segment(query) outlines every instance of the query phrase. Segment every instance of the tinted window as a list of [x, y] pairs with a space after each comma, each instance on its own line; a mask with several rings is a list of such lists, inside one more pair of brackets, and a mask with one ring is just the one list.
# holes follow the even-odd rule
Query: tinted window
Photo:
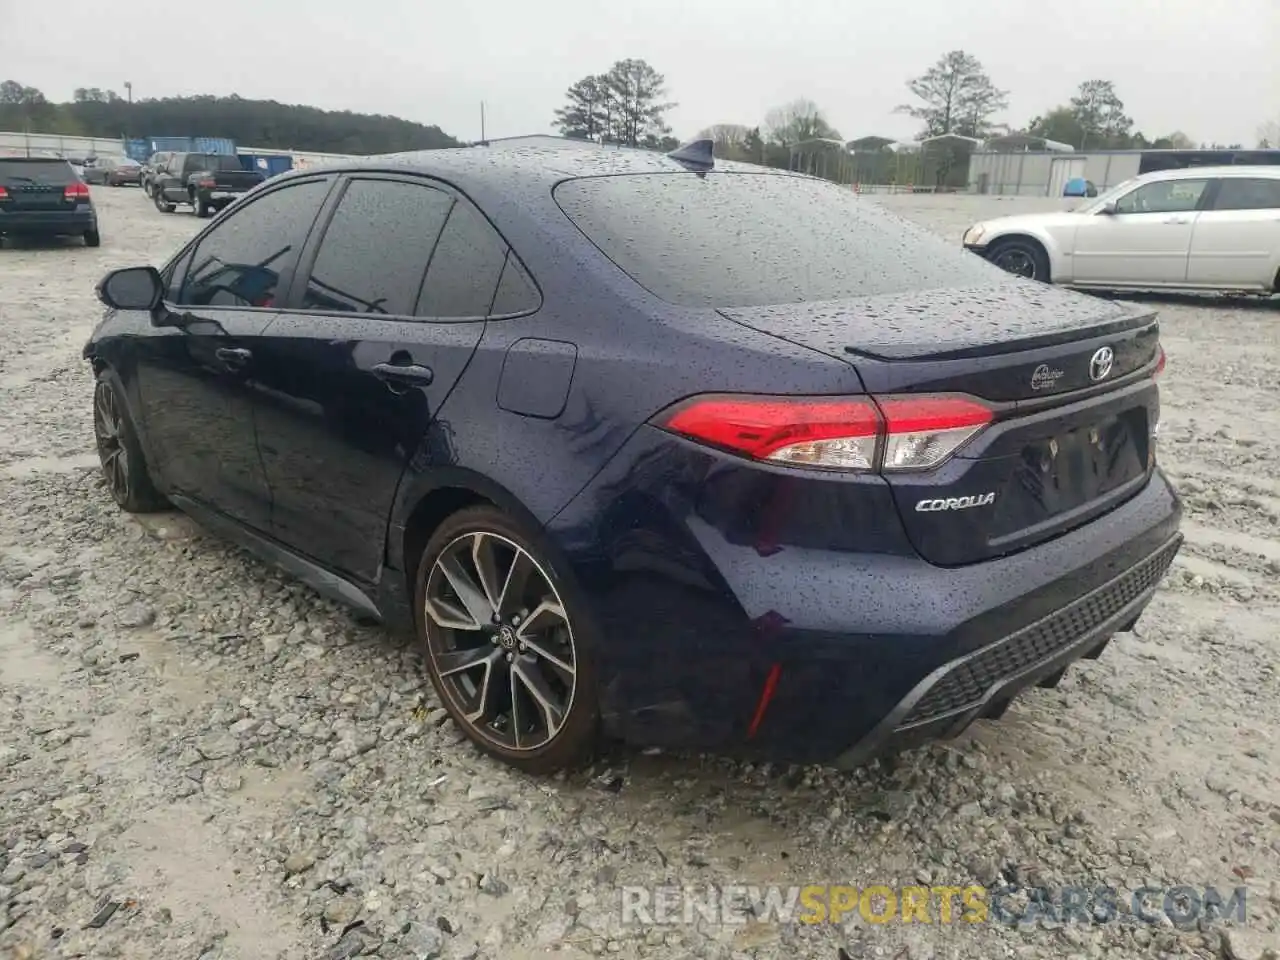
[[562, 183], [554, 194], [564, 212], [601, 250], [642, 286], [668, 302], [695, 307], [756, 306], [851, 298], [993, 282], [992, 268], [972, 255], [832, 183], [782, 175], [714, 172], [701, 176], [684, 173], [583, 178]]
[[1169, 180], [1149, 183], [1130, 192], [1118, 200], [1116, 212], [1122, 214], [1190, 212], [1195, 210], [1208, 181], [1204, 180]]
[[303, 308], [320, 311], [349, 311], [412, 316], [426, 268], [453, 201], [450, 195], [425, 185], [383, 180], [355, 180], [349, 185], [324, 236], [304, 294]]
[[162, 274], [162, 278], [165, 288], [164, 298], [168, 301], [178, 303], [182, 284], [191, 263], [195, 248], [189, 249]]
[[474, 207], [460, 201], [451, 213], [429, 266], [416, 312], [418, 316], [456, 318], [488, 316], [507, 255], [507, 246], [484, 217]]
[[1280, 178], [1223, 178], [1221, 182], [1214, 209], [1221, 210], [1280, 209]]
[[175, 302], [182, 305], [243, 307], [272, 305], [282, 292], [279, 288], [280, 277], [295, 265], [298, 252], [327, 193], [328, 181], [311, 181], [293, 185], [265, 194], [229, 213], [197, 245], [190, 270]]
[[490, 313], [497, 316], [526, 312], [537, 308], [540, 304], [540, 296], [537, 290], [513, 253], [509, 252], [499, 282]]
[[14, 159], [0, 158], [0, 182], [18, 181], [51, 184], [71, 184], [77, 180], [74, 170], [66, 160], [54, 160]]

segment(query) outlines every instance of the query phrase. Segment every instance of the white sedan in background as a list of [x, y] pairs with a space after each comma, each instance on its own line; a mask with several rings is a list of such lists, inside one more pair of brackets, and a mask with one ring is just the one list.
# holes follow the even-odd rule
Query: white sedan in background
[[1176, 169], [1145, 174], [1125, 182], [1070, 211], [1004, 217], [980, 222], [964, 233], [963, 246], [1008, 271], [1032, 279], [1071, 286], [1118, 290], [1180, 290], [1262, 294], [1280, 293], [1280, 166], [1231, 166]]

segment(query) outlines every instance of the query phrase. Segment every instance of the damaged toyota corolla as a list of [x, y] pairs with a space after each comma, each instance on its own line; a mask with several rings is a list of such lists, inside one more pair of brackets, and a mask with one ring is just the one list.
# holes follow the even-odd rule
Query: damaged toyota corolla
[[370, 159], [276, 177], [210, 225], [162, 267], [115, 270], [98, 288], [109, 309], [85, 350], [96, 371], [95, 428], [110, 491], [128, 511], [175, 505], [333, 596], [418, 637], [440, 701], [471, 740], [514, 766], [540, 773], [580, 762], [601, 738], [844, 766], [999, 715], [1022, 688], [1054, 685], [1068, 666], [1134, 626], [1179, 548], [1181, 505], [1155, 461], [1163, 351], [1152, 312], [1015, 278], [829, 182], [715, 159], [704, 141], [667, 155], [536, 138]]

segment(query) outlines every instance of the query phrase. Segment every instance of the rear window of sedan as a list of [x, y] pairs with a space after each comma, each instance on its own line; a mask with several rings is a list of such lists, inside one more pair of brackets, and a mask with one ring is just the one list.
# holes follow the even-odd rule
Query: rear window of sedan
[[748, 307], [846, 299], [991, 283], [993, 269], [973, 255], [854, 194], [850, 187], [799, 177], [763, 173], [713, 172], [707, 173], [633, 174], [573, 179], [559, 184], [553, 193], [561, 209], [599, 249], [640, 285], [665, 301], [682, 306], [705, 308]]
[[46, 160], [26, 158], [16, 159], [0, 158], [0, 183], [12, 180], [45, 184], [64, 185], [75, 183], [78, 178], [70, 164], [65, 160]]

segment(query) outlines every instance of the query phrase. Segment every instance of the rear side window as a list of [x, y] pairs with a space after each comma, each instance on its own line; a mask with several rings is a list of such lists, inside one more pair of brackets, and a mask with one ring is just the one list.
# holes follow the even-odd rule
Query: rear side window
[[493, 316], [504, 316], [536, 310], [541, 302], [539, 292], [513, 252], [509, 250], [490, 312]]
[[706, 308], [761, 306], [832, 300], [989, 283], [994, 279], [989, 264], [832, 183], [785, 175], [720, 172], [700, 176], [690, 173], [646, 174], [585, 178], [563, 182], [554, 192], [561, 209], [606, 256], [649, 292], [675, 305]]
[[19, 159], [0, 158], [0, 183], [15, 182], [45, 184], [59, 184], [66, 185], [76, 182], [77, 176], [68, 162], [64, 160], [43, 160], [23, 158]]
[[175, 303], [182, 305], [228, 307], [270, 307], [281, 294], [280, 283], [282, 276], [291, 276], [301, 247], [328, 192], [330, 182], [321, 180], [293, 184], [264, 195], [227, 213], [197, 244], [185, 281], [178, 290]]
[[451, 318], [471, 318], [488, 316], [507, 257], [507, 245], [478, 210], [466, 203], [460, 201], [452, 210], [428, 269], [415, 313], [422, 317]]
[[304, 293], [303, 309], [318, 311], [342, 311], [411, 316], [436, 242], [454, 201], [450, 195], [427, 185], [385, 180], [355, 180], [350, 183], [324, 235]]
[[1213, 209], [1224, 210], [1280, 209], [1280, 178], [1231, 178], [1222, 178]]

